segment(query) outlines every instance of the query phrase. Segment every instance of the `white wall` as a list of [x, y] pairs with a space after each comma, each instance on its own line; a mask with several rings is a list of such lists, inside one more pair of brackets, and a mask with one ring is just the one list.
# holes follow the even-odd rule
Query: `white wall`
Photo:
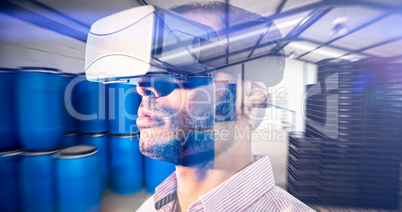
[[289, 109], [296, 111], [296, 131], [305, 131], [305, 89], [307, 84], [312, 84], [316, 82], [317, 66], [312, 64], [307, 63], [295, 60], [289, 59], [286, 64], [284, 80], [278, 85], [275, 87], [286, 87], [289, 91]]
[[22, 66], [39, 66], [57, 68], [64, 72], [75, 73], [84, 72], [85, 42], [80, 41], [60, 34], [47, 29], [30, 24], [0, 13], [0, 67], [11, 68], [16, 68]]
[[[252, 138], [252, 148], [253, 154], [262, 155], [268, 155], [270, 158], [274, 174], [274, 178], [277, 185], [285, 189], [286, 185], [287, 162], [288, 154], [288, 135], [286, 131], [282, 130], [283, 110], [271, 107], [267, 109], [264, 119], [258, 128], [253, 131], [254, 136]], [[316, 65], [310, 64], [295, 60], [287, 59], [282, 81], [277, 85], [270, 88], [270, 92], [271, 98], [269, 102], [275, 105], [279, 105], [292, 110], [296, 111], [296, 131], [304, 131], [304, 105], [303, 95], [305, 91], [305, 85], [315, 83], [316, 79]], [[286, 93], [287, 103], [285, 103], [278, 101], [278, 97]], [[288, 117], [290, 123], [291, 121], [291, 116], [289, 112]]]
[[[270, 95], [270, 102], [275, 105], [281, 106], [291, 110], [295, 111], [296, 115], [296, 131], [304, 131], [305, 127], [304, 113], [305, 106], [305, 102], [304, 98], [306, 84], [312, 84], [316, 82], [316, 77], [317, 67], [316, 65], [292, 59], [286, 59], [286, 64], [284, 72], [284, 76], [281, 82], [274, 86], [269, 89]], [[283, 110], [274, 108], [270, 108], [267, 110], [266, 119], [267, 119], [264, 124], [269, 124], [277, 126], [277, 130], [282, 128], [282, 116], [287, 114], [287, 119], [289, 123], [293, 122], [291, 112], [285, 114]], [[286, 97], [286, 103], [279, 101], [281, 95]]]

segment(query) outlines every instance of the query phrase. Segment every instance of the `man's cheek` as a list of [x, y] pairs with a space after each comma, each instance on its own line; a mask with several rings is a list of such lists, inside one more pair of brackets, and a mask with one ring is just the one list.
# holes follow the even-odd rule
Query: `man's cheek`
[[236, 84], [232, 83], [222, 82], [224, 83], [216, 83], [216, 87], [217, 87], [215, 94], [216, 98], [215, 111], [215, 121], [218, 122], [234, 121], [237, 119], [236, 112], [236, 101], [237, 97]]
[[163, 113], [163, 117], [162, 117], [172, 130], [174, 130], [177, 128], [183, 128], [184, 126], [183, 122], [184, 118], [185, 106], [185, 102], [184, 95], [182, 91], [175, 91], [179, 89], [177, 89], [168, 96], [160, 99], [162, 101], [159, 101], [158, 108], [161, 112], [162, 115]]
[[212, 88], [208, 87], [202, 87], [190, 91], [188, 95], [189, 98], [186, 101], [186, 120], [187, 128], [194, 129], [209, 129], [213, 128], [214, 116], [214, 99], [212, 95]]

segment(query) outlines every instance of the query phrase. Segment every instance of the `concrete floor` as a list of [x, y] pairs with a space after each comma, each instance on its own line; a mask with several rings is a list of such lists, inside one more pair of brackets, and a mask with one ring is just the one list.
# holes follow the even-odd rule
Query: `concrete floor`
[[142, 191], [133, 194], [127, 195], [122, 195], [115, 193], [109, 189], [108, 189], [103, 192], [102, 206], [101, 209], [102, 212], [132, 212], [136, 210], [141, 206], [144, 201], [150, 197], [151, 197], [151, 194], [147, 193], [144, 188]]

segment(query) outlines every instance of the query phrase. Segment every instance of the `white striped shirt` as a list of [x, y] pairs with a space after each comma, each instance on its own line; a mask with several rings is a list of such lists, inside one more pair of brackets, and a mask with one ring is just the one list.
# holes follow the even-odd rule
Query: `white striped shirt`
[[[270, 161], [268, 157], [266, 156], [249, 165], [218, 186], [202, 196], [196, 201], [189, 206], [188, 211], [193, 212], [210, 211], [214, 212], [235, 211], [251, 211], [288, 212], [293, 211], [297, 212], [314, 211], [303, 203], [282, 189], [276, 186], [274, 180]], [[157, 187], [153, 199], [155, 209], [150, 209], [153, 211], [176, 211], [178, 203], [177, 199], [176, 190], [177, 183], [175, 172]], [[145, 211], [149, 211], [143, 205], [140, 209]]]

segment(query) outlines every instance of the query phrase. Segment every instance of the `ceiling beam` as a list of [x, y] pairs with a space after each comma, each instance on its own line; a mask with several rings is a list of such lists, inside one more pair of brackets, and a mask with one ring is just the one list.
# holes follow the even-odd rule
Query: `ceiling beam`
[[1, 1], [0, 6], [0, 12], [10, 16], [35, 25], [41, 27], [51, 30], [60, 34], [68, 36], [84, 42], [86, 42], [87, 38], [87, 34], [83, 32], [77, 30], [60, 23], [41, 15], [24, 8], [9, 1]]
[[387, 11], [394, 12], [402, 13], [401, 8], [402, 10], [402, 4], [401, 4], [397, 6], [382, 4], [381, 5], [381, 1], [375, 1], [377, 2], [372, 1], [356, 0], [350, 1], [352, 0], [323, 0], [324, 2], [328, 2], [331, 4], [338, 4], [348, 6], [363, 6], [377, 10], [383, 10]]
[[266, 53], [268, 54], [265, 54], [257, 56], [254, 57], [249, 59], [249, 58], [244, 59], [237, 62], [232, 63], [225, 65], [221, 65], [223, 66], [216, 67], [216, 69], [220, 69], [229, 67], [237, 65], [248, 62], [258, 59], [266, 57], [275, 56], [285, 56], [283, 55], [274, 54], [270, 53]]
[[[285, 43], [288, 41], [283, 39], [277, 39], [279, 40], [275, 40], [264, 43], [259, 45], [258, 48], [262, 48], [264, 47], [273, 45], [279, 42], [283, 42]], [[253, 47], [247, 47], [249, 48], [240, 49], [242, 50], [233, 51], [228, 55], [231, 56], [243, 53], [249, 51], [251, 51], [255, 48]], [[316, 41], [304, 38], [296, 38], [291, 41], [304, 41], [309, 42], [319, 45], [322, 43]], [[222, 55], [211, 58], [204, 61], [205, 62], [210, 62], [216, 60], [222, 59], [228, 56], [226, 54], [222, 54]], [[329, 45], [327, 46], [335, 49], [347, 52], [351, 52], [355, 50], [334, 46]], [[360, 54], [367, 57], [373, 57], [375, 56], [367, 53], [364, 53], [362, 52], [358, 54]], [[313, 63], [315, 62], [310, 61], [300, 58], [294, 58], [296, 59], [308, 62]], [[273, 52], [271, 52], [267, 54], [273, 54]]]
[[150, 5], [144, 0], [137, 0], [137, 2], [141, 5]]
[[313, 11], [308, 15], [295, 27], [284, 37], [284, 41], [285, 39], [287, 41], [276, 46], [276, 52], [274, 53], [277, 53], [283, 49], [285, 47], [292, 41], [295, 39], [302, 33], [315, 23], [329, 12], [332, 8], [320, 8]]
[[282, 11], [284, 7], [287, 2], [287, 0], [282, 0], [282, 1], [278, 6], [274, 14], [274, 16], [275, 16], [279, 15]]
[[[335, 58], [329, 58], [325, 59], [325, 61], [330, 61], [334, 60], [339, 59], [342, 57], [353, 54], [357, 53], [360, 54], [364, 54], [363, 51], [365, 51], [369, 49], [384, 45], [390, 43], [400, 40], [402, 40], [402, 36], [400, 36], [392, 39], [377, 43], [363, 48], [356, 50], [352, 50], [349, 52], [345, 54]], [[393, 57], [394, 58], [398, 59], [400, 57], [398, 56], [394, 56], [389, 58], [391, 61]], [[372, 59], [373, 58], [378, 56], [371, 55]], [[323, 61], [324, 60], [320, 61], [318, 63]]]
[[[250, 53], [248, 57], [249, 58], [251, 58], [255, 51], [258, 47], [260, 44], [262, 40], [268, 32], [272, 25], [273, 25], [273, 21], [271, 21], [267, 24], [266, 29], [267, 30], [263, 33], [261, 35], [255, 45], [253, 50]], [[274, 15], [275, 16], [279, 14], [280, 14], [284, 7], [287, 1], [288, 0], [282, 0], [282, 1], [277, 8]]]
[[[320, 42], [305, 38], [298, 38], [293, 41], [305, 41], [313, 43], [319, 45], [323, 44]], [[354, 51], [351, 49], [349, 49], [341, 47], [330, 45], [325, 46], [328, 47], [329, 47], [334, 49], [343, 51], [348, 52]], [[360, 53], [361, 55], [368, 56], [368, 57], [373, 56], [373, 55], [365, 53]]]
[[391, 39], [381, 42], [371, 45], [367, 47], [362, 48], [358, 50], [356, 50], [350, 53], [359, 53], [367, 50], [370, 49], [380, 46], [394, 42], [400, 40], [402, 40], [402, 36], [401, 36]]
[[30, 2], [44, 9], [52, 12], [53, 13], [65, 18], [88, 29], [88, 33], [89, 31], [91, 26], [88, 25], [82, 22], [77, 20], [78, 19], [72, 18], [72, 17], [65, 14], [51, 7], [36, 0], [33, 0]]
[[387, 61], [391, 62], [395, 62], [402, 61], [402, 55], [399, 55], [395, 56], [387, 58]]
[[351, 51], [343, 55], [336, 58], [331, 58], [334, 59], [335, 59], [352, 54], [359, 53], [360, 53], [369, 49], [371, 49], [377, 47], [394, 42], [400, 40], [402, 40], [402, 36], [400, 36], [389, 40], [383, 41], [369, 46], [356, 50]]
[[[382, 5], [384, 4], [376, 3], [366, 2], [359, 0], [323, 0], [318, 2], [299, 7], [294, 9], [283, 12], [276, 16], [277, 19], [282, 18], [294, 15], [300, 13], [312, 10], [319, 8], [331, 8], [343, 6], [363, 6], [374, 9], [379, 10], [383, 10], [396, 13], [402, 13], [402, 6], [397, 7]], [[272, 19], [274, 15], [271, 15], [266, 17]]]
[[327, 42], [321, 44], [314, 49], [310, 51], [307, 52], [297, 57], [300, 58], [322, 47], [327, 46], [332, 43], [340, 39], [350, 35], [356, 32], [373, 24], [379, 21], [384, 19], [384, 18], [388, 17], [394, 13], [387, 13], [385, 14], [380, 16], [359, 26], [351, 30], [347, 33], [344, 35], [339, 36]]
[[[304, 59], [293, 58], [291, 59], [296, 60], [309, 63], [314, 64], [316, 64], [316, 62]], [[286, 57], [288, 57], [290, 59], [287, 55]]]
[[331, 9], [327, 9], [321, 8], [314, 11], [313, 11], [308, 15], [294, 28], [285, 36], [285, 40], [288, 40], [293, 39], [297, 37], [315, 23], [327, 14]]

